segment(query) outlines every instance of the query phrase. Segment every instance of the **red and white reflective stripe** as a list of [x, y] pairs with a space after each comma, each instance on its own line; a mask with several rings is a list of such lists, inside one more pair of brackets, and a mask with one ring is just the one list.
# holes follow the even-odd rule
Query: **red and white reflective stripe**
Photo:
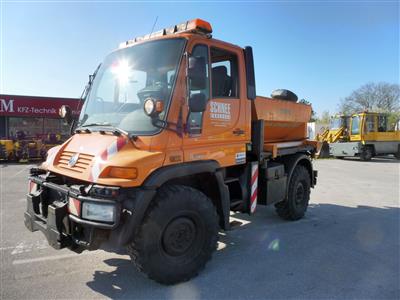
[[127, 144], [128, 140], [124, 137], [119, 137], [109, 145], [100, 155], [100, 156], [95, 158], [92, 168], [91, 172], [91, 176], [90, 180], [93, 181], [97, 181], [101, 173], [104, 162], [110, 159], [116, 154]]
[[69, 198], [68, 207], [69, 213], [74, 214], [72, 215], [80, 216], [81, 204], [81, 202], [77, 199], [70, 197]]
[[28, 192], [31, 194], [37, 191], [37, 187], [38, 187], [36, 183], [31, 180], [29, 180], [28, 185]]
[[251, 188], [250, 207], [250, 212], [253, 213], [255, 212], [257, 204], [258, 183], [258, 162], [252, 162], [251, 171]]

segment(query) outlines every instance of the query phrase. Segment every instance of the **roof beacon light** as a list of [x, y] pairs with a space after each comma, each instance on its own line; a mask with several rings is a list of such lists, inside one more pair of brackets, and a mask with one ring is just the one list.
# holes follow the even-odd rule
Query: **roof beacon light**
[[127, 41], [120, 44], [120, 48], [127, 46], [134, 43], [146, 40], [157, 37], [174, 34], [186, 32], [201, 34], [209, 36], [212, 32], [212, 28], [209, 22], [205, 21], [201, 19], [195, 19], [173, 26], [174, 27], [165, 28], [156, 32], [135, 38]]

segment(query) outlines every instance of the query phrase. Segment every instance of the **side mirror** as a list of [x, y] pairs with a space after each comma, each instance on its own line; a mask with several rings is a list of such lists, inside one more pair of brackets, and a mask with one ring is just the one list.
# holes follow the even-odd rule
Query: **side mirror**
[[245, 65], [246, 71], [247, 94], [247, 98], [253, 101], [256, 97], [255, 75], [254, 68], [254, 64], [252, 48], [253, 47], [247, 46], [244, 50]]
[[62, 105], [60, 109], [59, 110], [59, 116], [66, 121], [67, 124], [71, 124], [73, 119], [72, 116], [72, 112], [71, 108], [67, 105]]
[[190, 82], [190, 88], [193, 90], [198, 90], [205, 89], [207, 85], [207, 75], [206, 62], [204, 57], [192, 56], [190, 56], [188, 62], [188, 75]]
[[189, 100], [189, 107], [191, 112], [203, 112], [206, 110], [207, 104], [207, 100], [206, 96], [202, 93], [198, 93], [192, 95]]

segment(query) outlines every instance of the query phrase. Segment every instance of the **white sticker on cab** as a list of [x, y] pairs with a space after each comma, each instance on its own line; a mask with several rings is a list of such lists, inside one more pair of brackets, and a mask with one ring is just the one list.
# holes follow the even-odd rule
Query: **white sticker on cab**
[[236, 164], [242, 164], [246, 162], [246, 153], [244, 152], [238, 152], [240, 153], [236, 153], [235, 160]]

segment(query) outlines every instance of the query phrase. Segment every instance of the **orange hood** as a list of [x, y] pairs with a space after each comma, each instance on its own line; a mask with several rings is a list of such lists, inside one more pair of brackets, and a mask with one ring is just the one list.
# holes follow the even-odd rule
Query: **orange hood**
[[[86, 133], [76, 134], [66, 141], [63, 145], [55, 147], [49, 150], [47, 158], [42, 167], [49, 171], [87, 182], [116, 186], [131, 187], [140, 185], [148, 175], [154, 170], [162, 166], [164, 159], [164, 154], [160, 152], [154, 152], [148, 151], [148, 146], [143, 150], [139, 149], [136, 144], [124, 136], [117, 136], [109, 134], [102, 134], [94, 132], [89, 134]], [[136, 168], [137, 177], [133, 179], [107, 177], [111, 167]]]

